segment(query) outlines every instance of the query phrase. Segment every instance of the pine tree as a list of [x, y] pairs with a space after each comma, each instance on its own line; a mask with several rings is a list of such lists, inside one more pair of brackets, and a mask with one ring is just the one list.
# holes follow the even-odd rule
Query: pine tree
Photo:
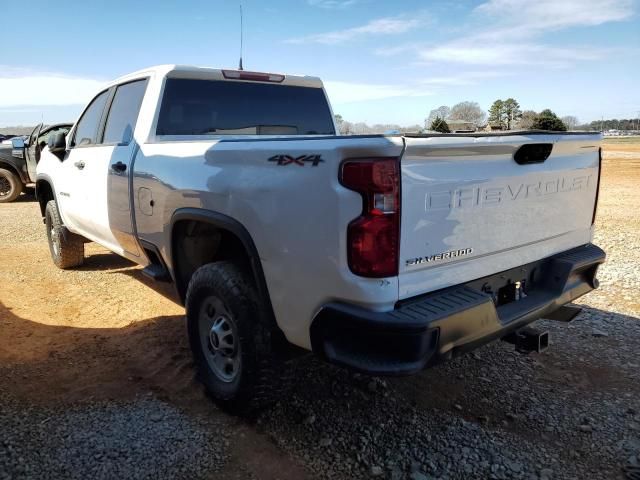
[[437, 117], [436, 117], [431, 124], [430, 129], [430, 130], [442, 133], [450, 133], [450, 129], [447, 123], [443, 118]]
[[514, 98], [509, 98], [503, 102], [503, 107], [507, 130], [511, 129], [517, 121], [518, 119], [522, 117], [522, 112], [519, 104]]
[[488, 122], [491, 124], [498, 124], [506, 128], [505, 115], [504, 102], [498, 98], [492, 105], [489, 110], [489, 115]]

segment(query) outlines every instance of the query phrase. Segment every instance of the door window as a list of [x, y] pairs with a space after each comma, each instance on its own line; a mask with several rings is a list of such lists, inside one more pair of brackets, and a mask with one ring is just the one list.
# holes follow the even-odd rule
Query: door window
[[78, 123], [71, 146], [85, 146], [95, 144], [97, 135], [98, 128], [108, 96], [108, 91], [104, 91], [96, 97], [85, 111]]
[[67, 134], [71, 127], [66, 125], [64, 126], [57, 127], [47, 131], [47, 132], [39, 135], [38, 137], [37, 144], [42, 147], [43, 147], [47, 144], [50, 137], [53, 137], [60, 133]]
[[30, 147], [34, 145], [36, 141], [36, 137], [39, 133], [41, 129], [43, 126], [42, 122], [36, 126], [30, 135], [28, 144]]
[[128, 83], [118, 86], [109, 111], [102, 143], [109, 144], [127, 145], [132, 139], [137, 119], [147, 83], [146, 79]]

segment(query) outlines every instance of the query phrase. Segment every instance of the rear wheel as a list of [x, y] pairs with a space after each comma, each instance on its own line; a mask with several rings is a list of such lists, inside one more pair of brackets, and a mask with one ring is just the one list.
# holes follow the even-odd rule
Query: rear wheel
[[8, 203], [14, 201], [19, 196], [23, 189], [23, 184], [17, 175], [12, 171], [4, 169], [0, 169], [0, 203]]
[[186, 304], [189, 338], [199, 377], [208, 391], [221, 406], [237, 413], [247, 413], [263, 407], [275, 400], [281, 384], [280, 365], [272, 350], [271, 330], [266, 321], [266, 311], [260, 301], [253, 283], [243, 270], [231, 262], [218, 262], [200, 267], [193, 275], [188, 288]]
[[56, 202], [52, 200], [47, 203], [45, 213], [45, 222], [47, 233], [48, 242], [52, 259], [55, 265], [61, 269], [65, 269], [80, 266], [84, 260], [84, 238], [69, 231], [63, 224], [57, 208]]

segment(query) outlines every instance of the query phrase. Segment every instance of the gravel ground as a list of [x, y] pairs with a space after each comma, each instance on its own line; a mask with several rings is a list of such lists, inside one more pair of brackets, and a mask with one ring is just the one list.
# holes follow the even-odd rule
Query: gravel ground
[[292, 364], [296, 380], [286, 398], [251, 423], [220, 413], [195, 381], [184, 330], [183, 311], [170, 300], [170, 292], [149, 288], [138, 268], [90, 243], [86, 266], [64, 273], [52, 267], [36, 205], [27, 197], [0, 210], [0, 478], [184, 478], [347, 479], [352, 478], [423, 479], [516, 478], [533, 479], [625, 479], [624, 467], [640, 467], [640, 302], [636, 293], [640, 284], [640, 215], [634, 205], [640, 204], [640, 145], [608, 146], [602, 185], [596, 242], [608, 252], [608, 262], [600, 271], [601, 289], [579, 300], [584, 310], [571, 325], [541, 320], [536, 326], [550, 331], [552, 344], [546, 353], [522, 356], [500, 341], [415, 376], [396, 379], [382, 379], [353, 374], [306, 357]]
[[226, 459], [225, 446], [229, 444], [225, 436], [216, 435], [217, 426], [208, 421], [197, 421], [167, 404], [148, 396], [131, 402], [109, 402], [53, 409], [14, 404], [5, 398], [0, 407], [0, 429], [3, 433], [0, 445], [0, 479], [54, 478], [83, 479], [89, 477], [96, 479], [123, 478], [153, 479], [158, 478], [204, 478], [220, 469]]
[[321, 478], [366, 478], [373, 476], [396, 479], [455, 478], [616, 478], [625, 464], [640, 465], [640, 370], [636, 353], [640, 347], [640, 323], [637, 319], [586, 308], [578, 320], [567, 326], [539, 321], [538, 328], [549, 329], [555, 344], [549, 354], [524, 356], [515, 352], [509, 345], [497, 343], [418, 375], [409, 386], [407, 379], [391, 380], [372, 379], [332, 369], [313, 361], [299, 367], [297, 386], [291, 398], [265, 414], [259, 423], [278, 445], [304, 461]]

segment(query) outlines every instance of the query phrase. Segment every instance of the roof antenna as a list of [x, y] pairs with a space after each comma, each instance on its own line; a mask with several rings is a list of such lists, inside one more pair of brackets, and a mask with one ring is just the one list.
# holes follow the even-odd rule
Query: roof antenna
[[242, 71], [243, 69], [243, 63], [242, 59], [243, 53], [243, 19], [242, 2], [240, 2], [240, 51], [239, 70]]

